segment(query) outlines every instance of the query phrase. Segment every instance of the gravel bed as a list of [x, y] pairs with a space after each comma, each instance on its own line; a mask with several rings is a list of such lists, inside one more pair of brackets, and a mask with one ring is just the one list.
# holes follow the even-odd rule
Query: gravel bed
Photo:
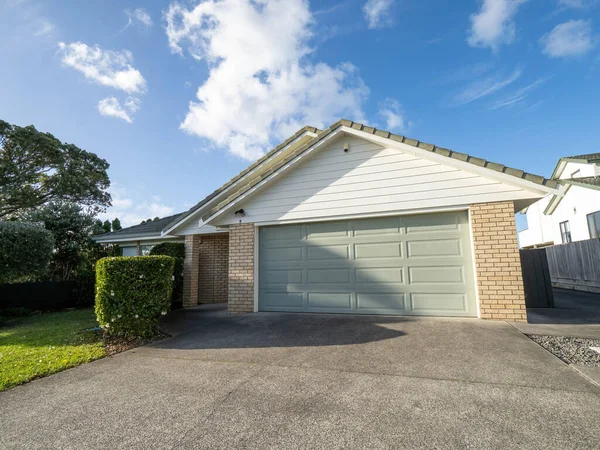
[[590, 349], [589, 347], [600, 347], [600, 340], [580, 338], [542, 335], [528, 335], [528, 337], [553, 354], [568, 364], [573, 364], [595, 366], [600, 366], [600, 353]]

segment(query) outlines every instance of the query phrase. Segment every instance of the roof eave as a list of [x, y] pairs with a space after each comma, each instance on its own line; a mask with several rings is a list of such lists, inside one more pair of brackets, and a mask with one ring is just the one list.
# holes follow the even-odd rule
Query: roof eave
[[316, 127], [304, 126], [293, 135], [284, 141], [230, 180], [205, 198], [189, 210], [178, 217], [162, 229], [162, 235], [166, 235], [201, 211], [212, 205], [214, 201], [226, 193], [249, 175], [253, 173], [266, 163], [272, 158], [276, 156], [302, 138], [307, 135], [313, 135], [316, 137], [320, 131]]

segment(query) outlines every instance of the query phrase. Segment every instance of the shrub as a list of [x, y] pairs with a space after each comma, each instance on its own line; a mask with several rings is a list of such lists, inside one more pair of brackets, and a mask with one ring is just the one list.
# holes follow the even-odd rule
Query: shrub
[[145, 257], [110, 257], [99, 260], [96, 265], [96, 300], [95, 309], [99, 324], [108, 334], [146, 337], [150, 337], [155, 331], [158, 318], [169, 310], [171, 299], [175, 259], [168, 256], [149, 256]]
[[173, 243], [166, 242], [155, 245], [150, 251], [149, 255], [164, 255], [171, 256], [177, 258], [185, 258], [185, 244], [181, 243]]
[[10, 283], [26, 281], [40, 277], [45, 273], [52, 256], [54, 241], [52, 233], [41, 226], [37, 224], [21, 222], [0, 222], [0, 283]]
[[165, 255], [174, 257], [176, 260], [174, 268], [174, 280], [172, 298], [173, 307], [181, 307], [183, 294], [184, 261], [185, 255], [185, 245], [182, 243], [162, 243], [154, 246], [150, 251], [150, 255]]

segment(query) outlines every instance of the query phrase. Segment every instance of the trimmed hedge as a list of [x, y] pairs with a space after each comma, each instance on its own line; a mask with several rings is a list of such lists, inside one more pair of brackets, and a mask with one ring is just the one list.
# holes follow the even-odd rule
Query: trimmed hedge
[[0, 222], [0, 283], [9, 283], [29, 281], [40, 277], [45, 274], [53, 253], [54, 241], [52, 233], [39, 224], [20, 222]]
[[162, 243], [154, 246], [150, 251], [150, 255], [165, 255], [174, 257], [176, 260], [174, 268], [174, 280], [172, 298], [172, 307], [173, 309], [182, 307], [183, 299], [183, 289], [185, 246], [183, 243]]
[[149, 337], [154, 334], [159, 317], [169, 312], [171, 300], [175, 259], [168, 256], [149, 256], [145, 257], [110, 257], [99, 260], [96, 265], [96, 299], [95, 310], [99, 324], [108, 334], [144, 337]]

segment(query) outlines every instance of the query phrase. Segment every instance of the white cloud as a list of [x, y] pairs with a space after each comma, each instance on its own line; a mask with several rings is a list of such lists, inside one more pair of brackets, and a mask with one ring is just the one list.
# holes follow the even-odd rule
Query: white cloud
[[515, 71], [506, 77], [491, 76], [484, 79], [474, 81], [455, 95], [453, 97], [448, 106], [458, 106], [463, 105], [492, 94], [511, 84], [519, 78], [522, 72], [520, 69], [516, 69]]
[[592, 31], [592, 24], [591, 20], [572, 20], [558, 25], [550, 32], [541, 37], [540, 42], [543, 47], [542, 52], [550, 57], [556, 58], [561, 57], [580, 56], [591, 50], [595, 44], [595, 40]]
[[62, 62], [65, 66], [73, 68], [84, 74], [86, 78], [97, 83], [124, 91], [128, 93], [143, 93], [146, 89], [146, 82], [139, 70], [132, 67], [133, 57], [129, 50], [118, 51], [102, 50], [99, 46], [91, 47], [81, 42], [69, 43], [59, 42], [59, 52]]
[[589, 8], [595, 5], [599, 0], [559, 0], [559, 4], [562, 8], [585, 9]]
[[311, 63], [306, 56], [313, 50], [309, 44], [312, 34], [310, 29], [313, 19], [305, 0], [274, 0], [266, 2], [255, 2], [248, 0], [206, 0], [189, 10], [177, 3], [171, 4], [166, 14], [168, 40], [172, 51], [182, 55], [184, 48], [196, 59], [206, 61], [210, 70], [208, 79], [196, 90], [197, 101], [190, 103], [188, 112], [181, 126], [184, 131], [208, 140], [215, 146], [228, 149], [233, 155], [250, 160], [255, 159], [276, 142], [308, 124], [318, 127], [327, 126], [342, 116], [361, 121], [364, 115], [362, 107], [369, 91], [351, 63], [343, 63], [334, 67], [324, 63]]
[[133, 115], [139, 110], [140, 100], [134, 97], [128, 97], [124, 103], [123, 108], [117, 98], [113, 97], [108, 97], [101, 100], [98, 104], [98, 109], [101, 115], [119, 118], [129, 123], [133, 123]]
[[393, 0], [367, 0], [363, 8], [365, 18], [370, 29], [380, 28], [391, 25], [393, 21], [392, 17], [389, 15], [394, 2]]
[[528, 0], [483, 0], [480, 11], [470, 16], [471, 25], [470, 32], [468, 39], [468, 44], [473, 47], [488, 47], [496, 52], [501, 44], [508, 44], [513, 41], [516, 33], [516, 27], [513, 19], [521, 5]]
[[388, 98], [383, 103], [379, 105], [378, 115], [385, 121], [384, 129], [390, 131], [395, 131], [406, 132], [410, 126], [412, 124], [406, 120], [403, 109], [398, 101], [393, 99]]
[[134, 21], [146, 27], [150, 27], [153, 25], [153, 21], [151, 17], [144, 8], [138, 8], [132, 11], [128, 10], [124, 11], [128, 18], [128, 23], [126, 27], [130, 26]]
[[139, 224], [142, 220], [153, 219], [160, 216], [160, 218], [174, 214], [175, 210], [174, 208], [160, 202], [160, 197], [152, 196], [150, 201], [135, 202], [132, 197], [139, 197], [140, 193], [131, 191], [115, 183], [108, 189], [112, 197], [112, 206], [106, 212], [99, 215], [100, 220], [111, 220], [118, 216], [123, 227], [126, 227]]
[[33, 37], [49, 37], [54, 33], [56, 29], [55, 25], [46, 19], [41, 18], [34, 25]]
[[550, 77], [539, 79], [532, 83], [516, 91], [512, 94], [505, 97], [495, 102], [490, 108], [494, 110], [497, 109], [510, 107], [514, 105], [519, 104], [525, 101], [529, 93], [533, 90], [539, 87], [547, 81]]

